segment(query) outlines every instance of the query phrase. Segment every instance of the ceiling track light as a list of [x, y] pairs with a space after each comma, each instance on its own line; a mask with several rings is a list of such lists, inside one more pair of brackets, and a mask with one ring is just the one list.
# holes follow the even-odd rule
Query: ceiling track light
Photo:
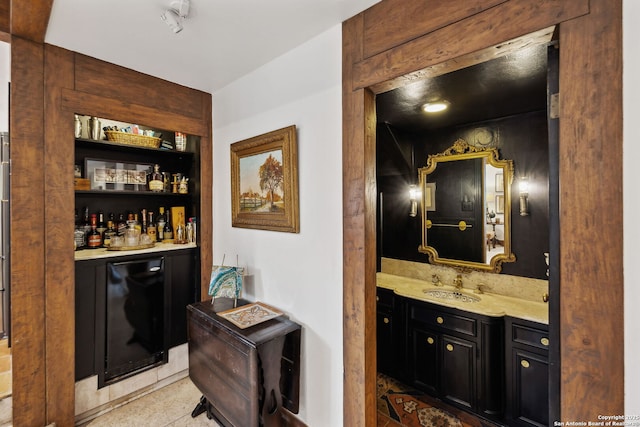
[[189, 12], [190, 4], [189, 0], [173, 0], [170, 4], [170, 8], [166, 9], [161, 15], [161, 19], [165, 22], [174, 33], [179, 33], [183, 28], [182, 21], [187, 17]]

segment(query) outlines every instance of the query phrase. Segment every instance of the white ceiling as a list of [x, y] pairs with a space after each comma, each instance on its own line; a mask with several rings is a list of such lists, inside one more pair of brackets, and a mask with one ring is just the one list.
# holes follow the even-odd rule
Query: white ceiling
[[54, 0], [45, 42], [206, 92], [213, 93], [242, 76], [378, 2], [380, 0], [191, 0], [189, 14], [180, 33], [174, 34], [159, 17], [170, 4], [170, 0]]

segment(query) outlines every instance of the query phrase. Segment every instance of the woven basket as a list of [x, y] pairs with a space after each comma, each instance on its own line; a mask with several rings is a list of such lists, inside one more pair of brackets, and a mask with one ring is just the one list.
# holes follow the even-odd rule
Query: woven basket
[[161, 138], [116, 131], [105, 131], [106, 136], [108, 141], [114, 142], [119, 144], [126, 145], [150, 148], [158, 148], [160, 144]]

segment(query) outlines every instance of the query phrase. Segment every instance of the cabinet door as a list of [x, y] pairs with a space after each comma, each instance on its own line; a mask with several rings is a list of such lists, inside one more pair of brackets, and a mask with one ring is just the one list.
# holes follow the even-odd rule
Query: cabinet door
[[414, 328], [412, 332], [411, 355], [411, 359], [413, 362], [413, 378], [416, 386], [432, 394], [437, 394], [439, 389], [438, 358], [440, 341], [438, 335], [430, 331], [418, 328]]
[[195, 279], [196, 272], [199, 271], [195, 257], [194, 251], [177, 251], [173, 253], [167, 253], [166, 257], [167, 263], [166, 268], [166, 272], [170, 295], [170, 301], [168, 301], [170, 309], [170, 327], [169, 348], [177, 346], [187, 342], [187, 306], [197, 301], [199, 296], [198, 291], [195, 284], [200, 282]]
[[96, 267], [94, 263], [88, 262], [75, 263], [75, 377], [76, 381], [96, 374], [94, 359], [95, 341], [95, 323], [96, 315], [95, 311], [96, 289]]
[[446, 399], [466, 408], [475, 409], [475, 388], [476, 344], [470, 341], [465, 340], [445, 335], [443, 335], [441, 341], [442, 348], [441, 367], [440, 373], [441, 377], [441, 396]]
[[528, 427], [533, 426], [544, 427], [548, 426], [548, 361], [547, 357], [520, 349], [514, 348], [512, 352], [512, 367], [511, 402], [513, 425]]
[[394, 374], [394, 363], [398, 362], [394, 357], [393, 334], [393, 316], [388, 312], [379, 310], [377, 313], [377, 365], [378, 371], [393, 376]]

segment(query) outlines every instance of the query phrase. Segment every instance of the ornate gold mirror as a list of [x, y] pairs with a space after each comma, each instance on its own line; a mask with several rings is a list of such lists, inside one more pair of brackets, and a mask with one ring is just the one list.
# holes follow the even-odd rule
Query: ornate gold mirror
[[418, 171], [421, 191], [422, 244], [418, 248], [419, 252], [427, 254], [431, 263], [500, 273], [503, 262], [515, 262], [515, 256], [511, 251], [511, 186], [514, 170], [512, 160], [500, 160], [498, 150], [494, 148], [476, 148], [458, 138], [451, 147], [441, 153], [428, 156], [427, 165]]

